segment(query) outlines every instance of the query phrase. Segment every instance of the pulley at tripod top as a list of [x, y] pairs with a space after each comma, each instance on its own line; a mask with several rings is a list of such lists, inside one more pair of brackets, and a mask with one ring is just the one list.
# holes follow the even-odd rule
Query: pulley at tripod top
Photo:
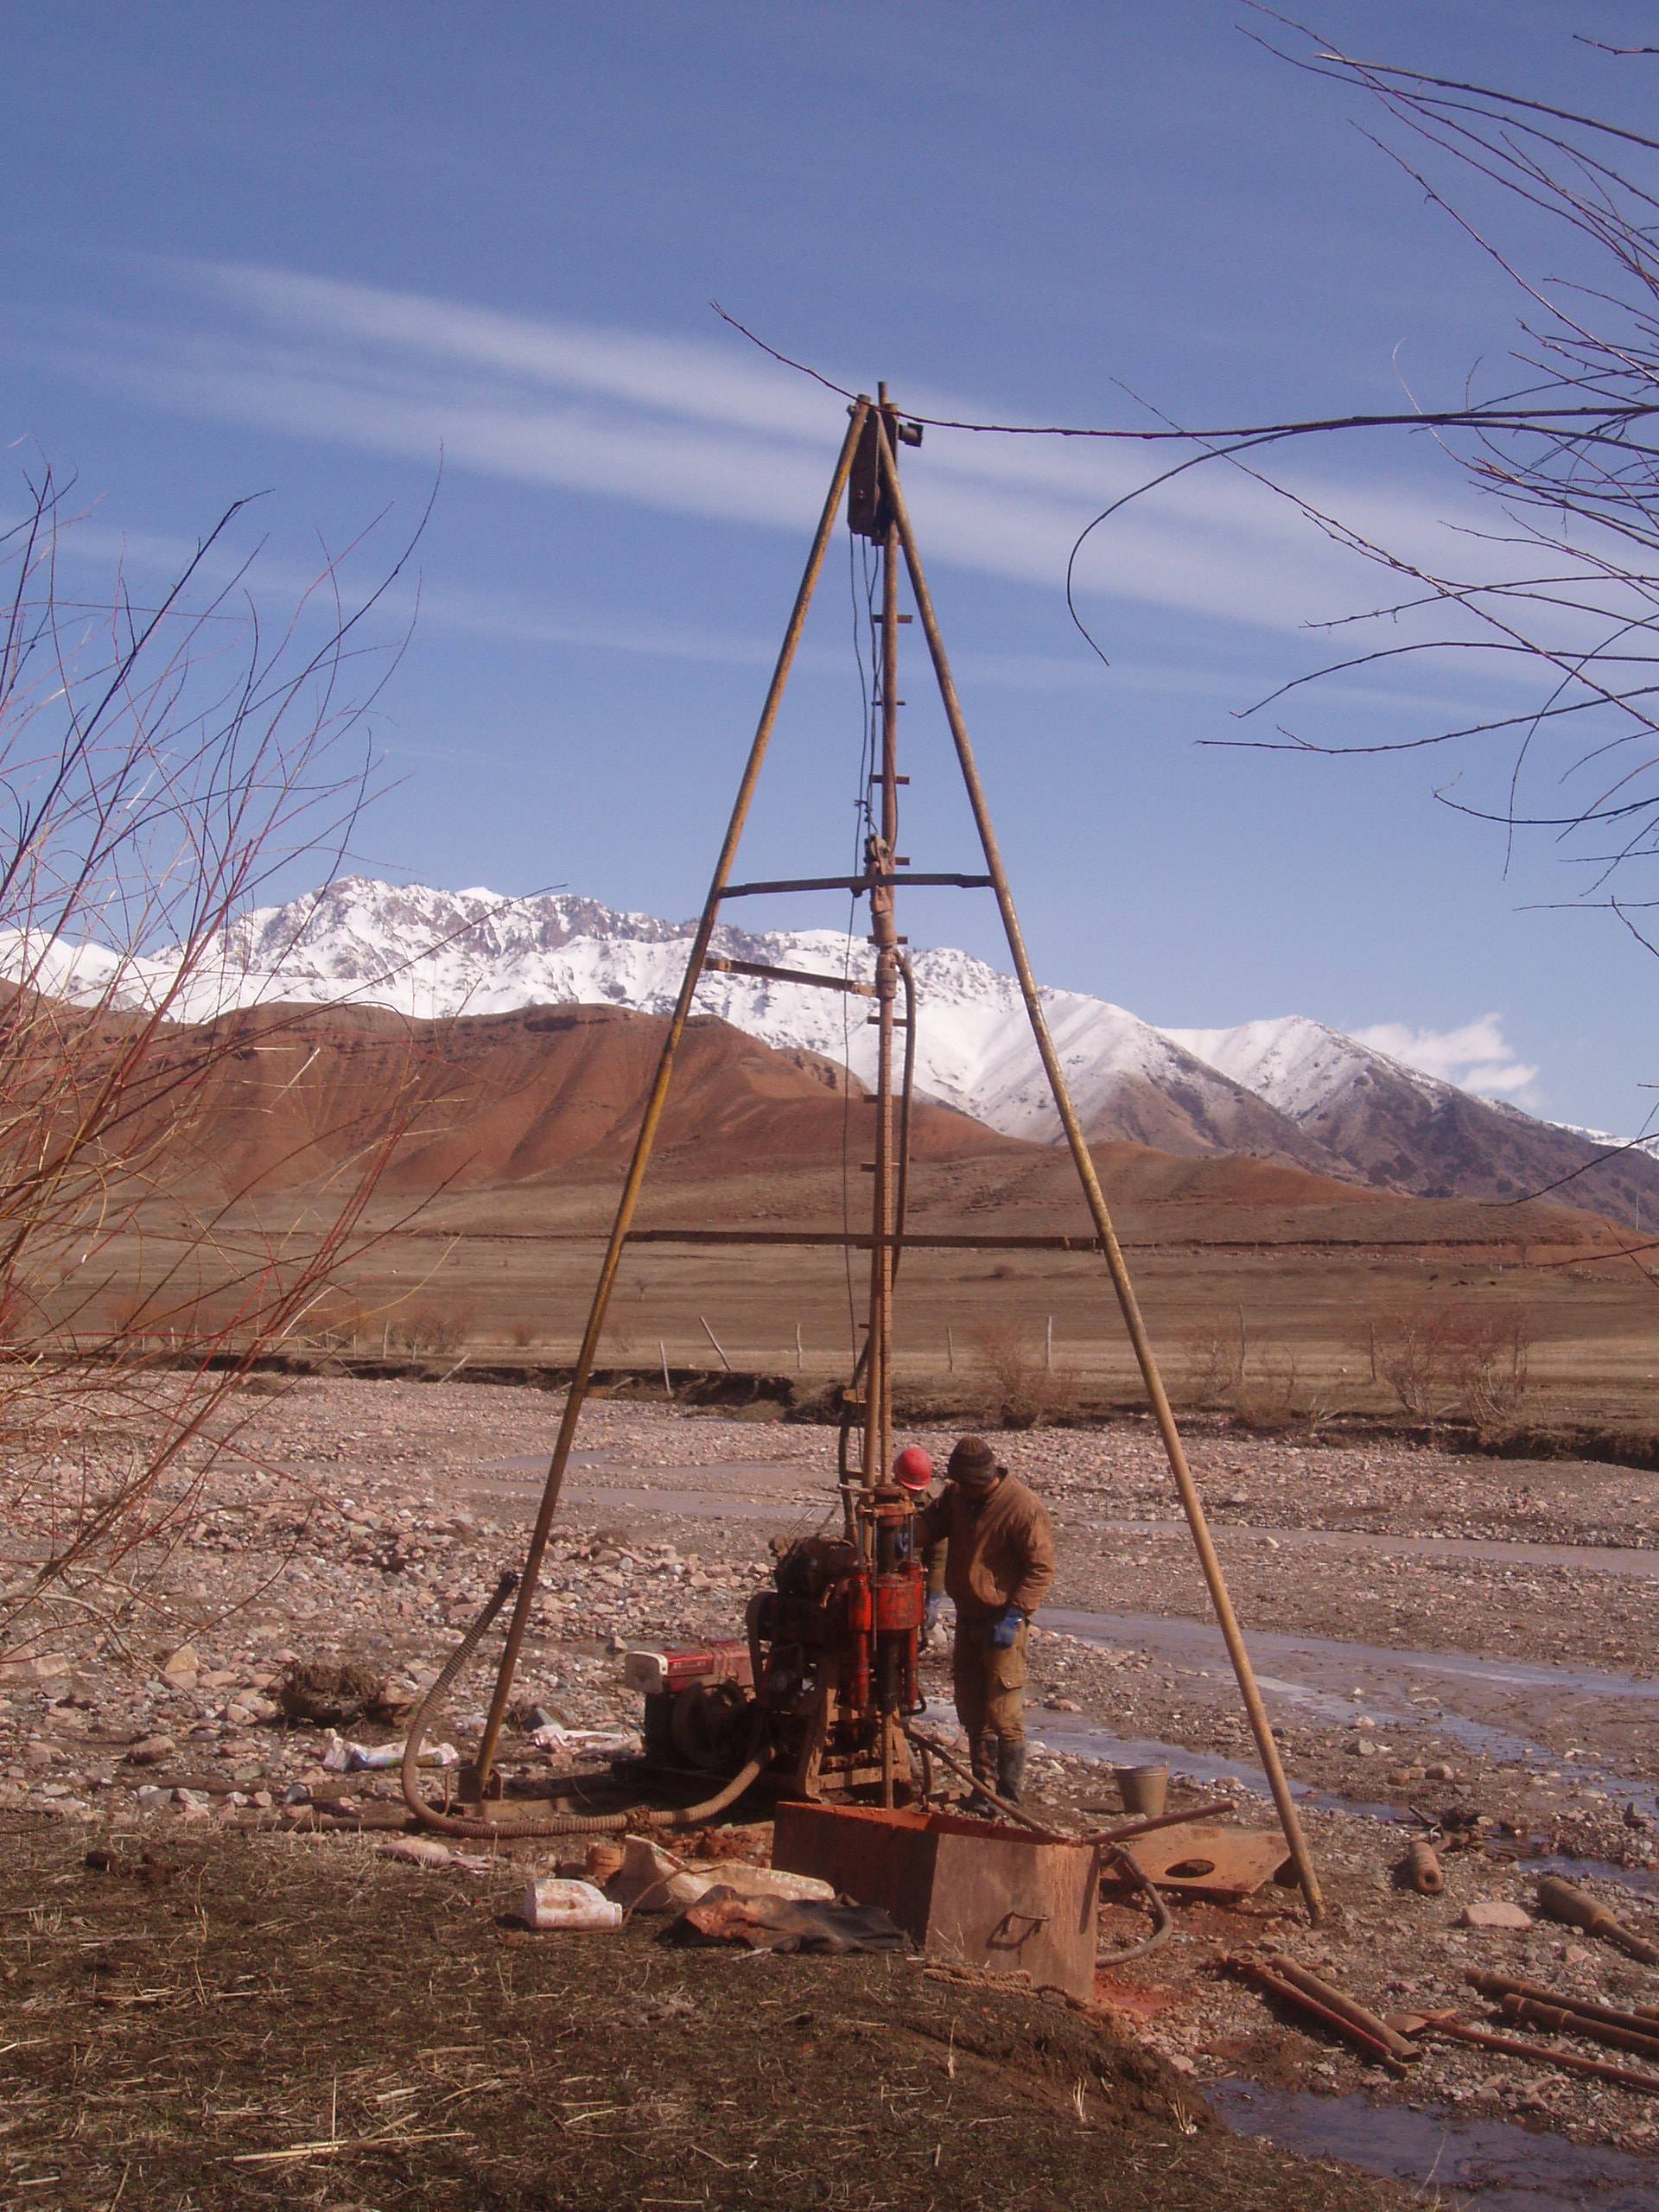
[[868, 411], [849, 472], [847, 500], [848, 527], [853, 534], [884, 543], [896, 520], [881, 466], [880, 424], [885, 423], [890, 442], [916, 448], [923, 443], [923, 425], [903, 418], [886, 401], [886, 385], [881, 385], [882, 403]]

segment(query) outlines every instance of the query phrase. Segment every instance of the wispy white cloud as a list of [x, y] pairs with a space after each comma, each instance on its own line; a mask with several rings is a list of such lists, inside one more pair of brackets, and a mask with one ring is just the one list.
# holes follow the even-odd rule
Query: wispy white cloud
[[[422, 626], [514, 643], [760, 670], [771, 668], [777, 640], [635, 610], [625, 620], [559, 595], [545, 601], [515, 587], [474, 586], [446, 580], [395, 585], [378, 599], [380, 613], [396, 626], [417, 617]], [[58, 543], [58, 566], [109, 581], [118, 569], [133, 599], [143, 600], [142, 578], [168, 583], [197, 553], [196, 541], [172, 533], [116, 528], [93, 516], [66, 527]], [[1096, 691], [1103, 677], [1099, 663], [1080, 643], [1075, 650], [1047, 653], [1004, 653], [966, 648], [952, 656], [957, 672], [976, 686], [1039, 693]], [[1236, 705], [1260, 683], [1260, 672], [1211, 653], [1178, 662], [1115, 656], [1112, 681], [1124, 690]], [[1457, 692], [1360, 684], [1333, 677], [1323, 688], [1327, 702], [1454, 715], [1467, 705]], [[328, 576], [322, 561], [309, 565], [266, 550], [260, 551], [247, 577], [252, 594], [297, 602]], [[342, 562], [337, 574], [346, 601], [378, 584], [378, 558], [391, 543], [384, 533], [371, 536]], [[239, 541], [216, 549], [201, 563], [200, 575], [208, 588], [224, 585], [241, 571], [248, 548]], [[808, 643], [799, 656], [802, 669], [843, 675], [844, 658]], [[236, 620], [238, 603], [232, 603], [224, 619]]]
[[1540, 1069], [1520, 1059], [1503, 1034], [1502, 1014], [1488, 1014], [1447, 1031], [1426, 1030], [1399, 1022], [1383, 1022], [1357, 1028], [1351, 1033], [1359, 1042], [1423, 1071], [1479, 1095], [1501, 1096], [1524, 1105], [1533, 1097]]
[[[839, 431], [842, 402], [746, 354], [734, 340], [694, 340], [499, 313], [437, 298], [241, 264], [172, 263], [161, 266], [209, 308], [185, 330], [111, 325], [37, 333], [32, 348], [72, 372], [121, 385], [157, 406], [370, 451], [433, 461], [441, 448], [452, 467], [619, 499], [661, 511], [799, 530], [821, 498], [828, 450]], [[1198, 471], [1132, 509], [1090, 543], [1079, 573], [1086, 592], [1278, 630], [1350, 609], [1363, 581], [1357, 557], [1332, 545], [1285, 501], [1231, 471]], [[925, 462], [912, 471], [912, 502], [936, 559], [1001, 577], [1058, 588], [1072, 541], [1094, 514], [1148, 473], [1141, 451], [930, 433]], [[1358, 530], [1421, 551], [1444, 541], [1445, 524], [1427, 505], [1384, 482], [1324, 494]], [[906, 397], [926, 413], [980, 412], [957, 395], [919, 390]]]

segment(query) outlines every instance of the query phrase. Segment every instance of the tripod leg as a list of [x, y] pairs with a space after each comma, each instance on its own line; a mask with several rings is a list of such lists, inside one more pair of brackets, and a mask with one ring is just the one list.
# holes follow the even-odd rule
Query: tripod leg
[[474, 1765], [479, 1789], [487, 1782], [532, 1608], [540, 1570], [621, 1257], [668, 1094], [676, 1058], [814, 592], [842, 503], [857, 443], [869, 410], [862, 400], [854, 407], [761, 713], [664, 1043], [606, 1249], [531, 1538], [492, 1700]]
[[894, 514], [913, 593], [968, 795], [1035, 1041], [1107, 1265], [1190, 1529], [1311, 1919], [1317, 1923], [1324, 1912], [1319, 1885], [1180, 1435], [1084, 1133], [1046, 1022], [912, 529], [884, 418], [877, 416], [881, 475]]

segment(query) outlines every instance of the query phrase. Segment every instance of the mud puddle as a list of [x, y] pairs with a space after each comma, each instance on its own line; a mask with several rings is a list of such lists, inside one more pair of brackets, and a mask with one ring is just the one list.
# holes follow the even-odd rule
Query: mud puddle
[[[1027, 1708], [1027, 1730], [1031, 1741], [1055, 1752], [1107, 1766], [1160, 1764], [1187, 1781], [1225, 1789], [1242, 1789], [1267, 1799], [1271, 1795], [1262, 1769], [1247, 1763], [1154, 1739], [1122, 1737], [1084, 1717], [1058, 1715]], [[1360, 1800], [1292, 1782], [1292, 1792], [1300, 1803], [1372, 1819], [1395, 1821], [1401, 1818], [1396, 1808], [1387, 1802]]]
[[[1251, 1629], [1247, 1638], [1268, 1700], [1327, 1725], [1352, 1726], [1363, 1715], [1381, 1730], [1431, 1727], [1434, 1733], [1479, 1755], [1507, 1764], [1542, 1768], [1580, 1787], [1599, 1788], [1648, 1813], [1659, 1812], [1659, 1793], [1649, 1782], [1630, 1780], [1569, 1751], [1559, 1754], [1537, 1743], [1513, 1724], [1531, 1707], [1547, 1705], [1552, 1721], [1570, 1737], [1579, 1731], [1588, 1742], [1605, 1732], [1610, 1707], [1619, 1708], [1624, 1723], [1659, 1722], [1659, 1683], [1627, 1675], [1480, 1658], [1468, 1653], [1399, 1649], [1321, 1637]], [[1095, 1613], [1054, 1608], [1041, 1615], [1042, 1626], [1099, 1646], [1152, 1653], [1188, 1675], [1230, 1688], [1230, 1671], [1218, 1629], [1205, 1624], [1155, 1615]]]
[[1445, 2107], [1375, 2106], [1361, 2095], [1322, 2096], [1233, 2080], [1205, 2093], [1218, 2115], [1238, 2133], [1270, 2141], [1300, 2156], [1338, 2160], [1371, 2174], [1389, 2177], [1433, 2192], [1432, 2201], [1470, 2208], [1470, 2212], [1659, 2212], [1659, 2162], [1618, 2151], [1589, 2146], [1505, 2122], [1460, 2119]]

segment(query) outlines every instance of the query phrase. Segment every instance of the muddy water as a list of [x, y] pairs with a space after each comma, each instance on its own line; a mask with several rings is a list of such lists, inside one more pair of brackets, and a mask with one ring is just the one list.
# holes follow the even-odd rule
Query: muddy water
[[[1598, 1760], [1550, 1751], [1511, 1726], [1517, 1709], [1547, 1700], [1553, 1723], [1594, 1739], [1605, 1732], [1611, 1712], [1626, 1724], [1659, 1720], [1659, 1683], [1624, 1675], [1483, 1659], [1466, 1653], [1397, 1650], [1358, 1643], [1252, 1629], [1247, 1640], [1268, 1707], [1332, 1725], [1351, 1725], [1363, 1714], [1376, 1724], [1380, 1750], [1389, 1728], [1431, 1724], [1436, 1734], [1492, 1759], [1553, 1772], [1574, 1787], [1599, 1789], [1647, 1813], [1659, 1815], [1659, 1792], [1649, 1780], [1622, 1777]], [[1149, 1651], [1180, 1671], [1212, 1681], [1230, 1681], [1230, 1668], [1219, 1630], [1207, 1624], [1154, 1615], [1095, 1613], [1055, 1609], [1042, 1615], [1044, 1626], [1102, 1647]]]
[[1230, 2082], [1208, 2091], [1209, 2100], [1222, 2118], [1238, 2133], [1268, 2139], [1304, 2157], [1338, 2159], [1370, 2173], [1428, 2186], [1434, 2202], [1470, 2208], [1470, 2212], [1659, 2212], [1659, 2162], [1628, 2153], [1583, 2145], [1503, 2122], [1460, 2119], [1446, 2107], [1375, 2107], [1361, 2095], [1323, 2096], [1272, 2089], [1250, 2082]]
[[[1464, 1652], [1382, 1647], [1357, 1642], [1251, 1628], [1249, 1642], [1265, 1688], [1275, 1669], [1287, 1678], [1276, 1686], [1284, 1696], [1300, 1696], [1323, 1717], [1352, 1719], [1363, 1712], [1376, 1722], [1420, 1720], [1451, 1693], [1469, 1700], [1485, 1688], [1512, 1702], [1515, 1694], [1546, 1694], [1558, 1711], [1561, 1699], [1633, 1700], [1659, 1708], [1659, 1680], [1505, 1659], [1488, 1660]], [[1208, 1624], [1158, 1615], [1046, 1608], [1040, 1618], [1047, 1628], [1090, 1642], [1147, 1650], [1195, 1671], [1229, 1665], [1219, 1630]]]
[[[1318, 1529], [1225, 1522], [1212, 1524], [1211, 1531], [1219, 1548], [1225, 1549], [1230, 1539], [1258, 1542], [1270, 1540], [1281, 1549], [1318, 1548], [1431, 1560], [1474, 1560], [1491, 1564], [1567, 1567], [1580, 1572], [1623, 1575], [1659, 1580], [1659, 1550], [1611, 1547], [1557, 1545], [1488, 1538], [1410, 1535], [1363, 1530]], [[1094, 1532], [1150, 1536], [1186, 1533], [1186, 1522], [1174, 1518], [1141, 1519], [1077, 1519], [1069, 1524]]]

